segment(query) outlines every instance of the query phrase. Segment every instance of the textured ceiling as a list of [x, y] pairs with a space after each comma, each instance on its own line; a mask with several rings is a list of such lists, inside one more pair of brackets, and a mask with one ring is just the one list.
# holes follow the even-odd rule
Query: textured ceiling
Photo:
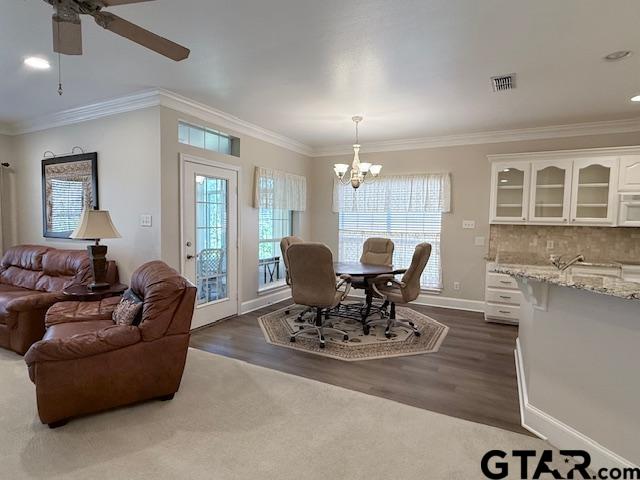
[[[348, 0], [235, 0], [231, 2], [204, 0], [164, 0], [114, 8], [113, 12], [191, 48], [191, 58], [178, 64], [103, 30], [86, 17], [83, 24], [85, 54], [80, 57], [63, 57], [64, 96], [57, 96], [57, 71], [31, 71], [22, 65], [23, 57], [42, 54], [55, 64], [57, 58], [51, 53], [50, 6], [39, 0], [0, 0], [3, 12], [0, 21], [0, 122], [14, 122], [154, 87], [169, 89], [314, 147], [351, 143], [354, 132], [350, 117], [357, 112], [366, 115], [361, 127], [361, 142], [626, 118], [640, 116], [640, 105], [628, 101], [640, 91], [640, 4], [637, 0]], [[490, 75], [517, 72], [518, 89], [498, 95], [491, 91]], [[615, 64], [602, 61], [603, 55], [619, 49], [632, 49], [636, 54]]]

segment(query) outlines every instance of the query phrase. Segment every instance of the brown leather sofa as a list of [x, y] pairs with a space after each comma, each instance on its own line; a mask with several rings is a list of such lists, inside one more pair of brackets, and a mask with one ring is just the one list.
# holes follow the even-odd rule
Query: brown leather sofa
[[68, 419], [112, 408], [155, 398], [166, 400], [171, 399], [179, 387], [187, 355], [196, 290], [192, 284], [163, 262], [153, 261], [142, 266], [132, 275], [131, 286], [134, 293], [144, 301], [142, 319], [139, 326], [115, 325], [110, 317], [119, 299], [110, 298], [97, 302], [60, 302], [47, 312], [45, 337], [31, 347], [25, 356], [31, 380], [35, 383], [38, 409], [40, 420], [53, 428], [64, 424]]
[[[62, 290], [69, 285], [88, 283], [91, 277], [90, 265], [87, 252], [83, 250], [62, 250], [36, 245], [22, 245], [9, 248], [4, 255], [0, 264], [0, 347], [10, 349], [23, 355], [33, 343], [41, 339], [44, 333], [44, 320], [46, 311], [50, 306], [64, 298]], [[114, 262], [109, 262], [108, 277], [111, 282], [117, 281], [117, 268]]]

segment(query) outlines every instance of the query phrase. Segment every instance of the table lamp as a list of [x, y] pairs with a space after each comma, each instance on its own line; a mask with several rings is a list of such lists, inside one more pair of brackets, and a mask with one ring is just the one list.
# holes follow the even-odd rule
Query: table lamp
[[107, 261], [106, 258], [107, 246], [99, 244], [100, 239], [121, 238], [121, 236], [115, 227], [107, 210], [89, 209], [85, 208], [82, 214], [79, 225], [71, 234], [70, 238], [81, 240], [94, 240], [96, 244], [87, 246], [93, 277], [93, 282], [88, 287], [92, 290], [98, 290], [102, 288], [106, 288], [110, 285], [106, 282]]

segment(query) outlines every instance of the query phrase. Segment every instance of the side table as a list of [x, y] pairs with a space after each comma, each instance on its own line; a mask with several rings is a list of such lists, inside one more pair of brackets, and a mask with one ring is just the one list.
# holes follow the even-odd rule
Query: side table
[[109, 297], [122, 295], [129, 286], [119, 283], [109, 285], [109, 287], [97, 290], [91, 290], [85, 285], [73, 285], [63, 290], [63, 294], [71, 301], [98, 301]]

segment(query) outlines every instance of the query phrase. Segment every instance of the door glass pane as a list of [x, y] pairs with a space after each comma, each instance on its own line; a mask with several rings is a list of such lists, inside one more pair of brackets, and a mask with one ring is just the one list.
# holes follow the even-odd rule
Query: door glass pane
[[535, 217], [540, 218], [561, 218], [563, 214], [564, 192], [566, 171], [558, 167], [550, 166], [536, 171], [535, 184]]
[[523, 217], [524, 178], [524, 171], [514, 168], [502, 168], [498, 174], [496, 217]]
[[197, 304], [200, 305], [228, 297], [227, 246], [227, 234], [228, 216], [227, 193], [228, 187], [226, 179], [196, 175], [196, 219], [195, 223], [196, 233], [195, 239], [196, 267]]
[[586, 167], [579, 170], [577, 204], [576, 214], [577, 218], [583, 218], [606, 219], [608, 215], [609, 181], [610, 175], [610, 168], [595, 164]]

